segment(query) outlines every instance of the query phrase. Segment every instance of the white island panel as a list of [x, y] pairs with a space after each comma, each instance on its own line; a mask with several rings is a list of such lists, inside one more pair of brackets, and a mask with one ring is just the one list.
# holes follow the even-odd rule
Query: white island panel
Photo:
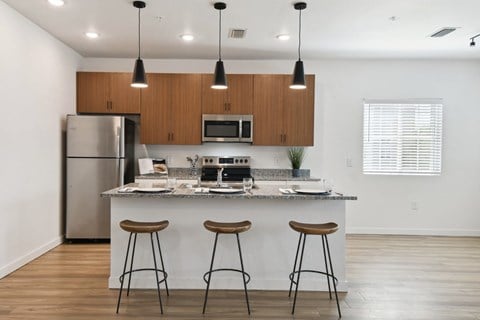
[[[252, 276], [248, 289], [275, 290], [288, 290], [289, 284], [288, 275], [292, 270], [299, 234], [291, 229], [287, 223], [291, 220], [313, 223], [336, 222], [340, 229], [329, 237], [330, 246], [335, 274], [339, 280], [338, 291], [346, 291], [345, 266], [345, 200], [307, 200], [236, 198], [219, 198], [133, 197], [111, 196], [111, 271], [109, 281], [109, 288], [118, 288], [120, 284], [118, 278], [122, 271], [124, 262], [129, 233], [120, 229], [119, 222], [125, 219], [140, 221], [150, 221], [169, 220], [170, 226], [159, 233], [170, 288], [181, 289], [204, 289], [206, 285], [202, 277], [209, 267], [215, 234], [205, 229], [202, 224], [206, 219], [229, 222], [248, 220], [252, 221], [252, 228], [248, 231], [240, 234], [245, 270]], [[236, 241], [234, 235], [220, 235], [217, 250], [214, 268], [236, 268], [240, 266]], [[307, 236], [303, 269], [315, 269], [324, 270], [321, 236]], [[134, 268], [153, 267], [153, 261], [149, 234], [138, 236]], [[216, 289], [243, 289], [242, 277], [239, 273], [225, 272], [213, 273], [211, 288]], [[300, 290], [327, 290], [326, 277], [318, 274], [302, 273]], [[154, 272], [142, 272], [134, 274], [132, 281], [132, 288], [155, 288]]]

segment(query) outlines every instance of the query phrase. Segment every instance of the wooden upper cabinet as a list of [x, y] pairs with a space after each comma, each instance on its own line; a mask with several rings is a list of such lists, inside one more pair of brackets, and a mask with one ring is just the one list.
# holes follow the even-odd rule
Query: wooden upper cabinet
[[89, 72], [77, 72], [77, 113], [132, 114], [136, 114], [140, 113], [140, 89], [130, 87], [132, 73]]
[[201, 83], [202, 79], [200, 74], [148, 74], [149, 87], [142, 90], [141, 123], [141, 131], [140, 142], [146, 144], [201, 144]]
[[314, 98], [315, 80], [314, 75], [306, 75], [307, 89], [303, 90], [298, 90], [290, 89], [291, 75], [254, 75], [254, 136], [253, 145], [300, 146], [313, 146], [314, 126]]
[[254, 75], [254, 88], [253, 123], [253, 144], [258, 145], [281, 145], [283, 140], [283, 97], [280, 93], [284, 92], [283, 75]]
[[314, 99], [315, 77], [314, 75], [305, 75], [307, 88], [304, 90], [300, 90], [290, 89], [289, 86], [291, 82], [291, 76], [287, 76], [284, 83], [285, 83], [284, 98], [283, 112], [284, 124], [284, 144], [290, 146], [313, 146], [314, 142]]
[[169, 120], [170, 104], [169, 93], [169, 87], [170, 75], [166, 74], [147, 74], [149, 87], [141, 89], [141, 100], [142, 98], [140, 125], [140, 142], [143, 144], [168, 144], [170, 135]]
[[205, 114], [252, 114], [253, 110], [253, 74], [227, 74], [228, 89], [212, 89], [211, 85], [213, 82], [213, 74], [202, 74], [202, 112]]

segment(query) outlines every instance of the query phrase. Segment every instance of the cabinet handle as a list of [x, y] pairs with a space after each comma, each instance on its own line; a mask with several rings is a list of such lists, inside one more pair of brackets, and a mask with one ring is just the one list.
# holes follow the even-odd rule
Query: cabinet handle
[[171, 133], [171, 141], [174, 141], [174, 133]]
[[231, 111], [231, 103], [228, 103], [228, 111]]
[[285, 133], [284, 135], [284, 142], [285, 144], [287, 140], [287, 136]]
[[172, 134], [168, 133], [167, 141], [170, 141], [170, 135]]

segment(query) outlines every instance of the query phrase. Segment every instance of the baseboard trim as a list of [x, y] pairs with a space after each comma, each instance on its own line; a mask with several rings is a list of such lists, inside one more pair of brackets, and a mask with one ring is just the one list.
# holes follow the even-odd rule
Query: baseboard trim
[[4, 266], [0, 267], [0, 279], [4, 278], [4, 277], [28, 263], [49, 251], [54, 248], [63, 243], [64, 238], [65, 237], [61, 236], [43, 245], [27, 254]]
[[393, 235], [414, 235], [437, 236], [449, 236], [472, 237], [476, 237], [480, 236], [480, 230], [456, 229], [421, 229], [387, 228], [370, 228], [354, 227], [348, 228], [347, 226], [346, 231], [347, 234], [370, 234]]

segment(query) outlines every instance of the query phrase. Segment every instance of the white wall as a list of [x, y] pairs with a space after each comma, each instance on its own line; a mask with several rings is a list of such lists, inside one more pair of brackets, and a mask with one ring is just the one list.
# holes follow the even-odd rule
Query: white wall
[[[453, 235], [480, 235], [480, 169], [480, 141], [480, 106], [480, 61], [461, 60], [323, 60], [319, 61], [305, 61], [306, 73], [316, 73], [315, 146], [308, 149], [308, 155], [304, 167], [311, 169], [314, 177], [333, 179], [338, 190], [358, 196], [358, 201], [347, 202], [347, 231], [354, 233], [385, 233]], [[363, 104], [363, 98], [444, 98], [444, 115], [443, 171], [440, 177], [382, 176], [368, 176], [361, 173]], [[197, 146], [147, 146], [151, 156], [172, 156], [172, 166], [187, 166], [186, 155], [244, 154], [254, 156], [253, 166], [257, 168], [277, 167], [288, 168], [288, 163], [284, 155], [286, 147], [260, 147], [230, 144], [216, 144]], [[226, 59], [226, 73], [291, 73], [294, 61], [230, 61]], [[148, 72], [213, 72], [214, 61], [198, 60], [146, 60], [145, 65]], [[134, 59], [83, 59], [81, 69], [87, 71], [132, 71]], [[346, 167], [346, 156], [352, 159], [353, 167]], [[418, 210], [411, 210], [412, 202], [417, 202]], [[275, 157], [283, 155], [283, 160], [276, 164]]]
[[0, 278], [52, 248], [61, 242], [63, 233], [62, 200], [63, 189], [62, 184], [63, 157], [62, 144], [62, 131], [65, 114], [75, 112], [75, 72], [81, 58], [78, 54], [0, 1], [0, 38], [2, 42], [0, 53], [0, 107], [2, 111], [2, 122], [0, 126], [0, 134], [2, 153], [0, 159], [1, 184], [0, 191]]

